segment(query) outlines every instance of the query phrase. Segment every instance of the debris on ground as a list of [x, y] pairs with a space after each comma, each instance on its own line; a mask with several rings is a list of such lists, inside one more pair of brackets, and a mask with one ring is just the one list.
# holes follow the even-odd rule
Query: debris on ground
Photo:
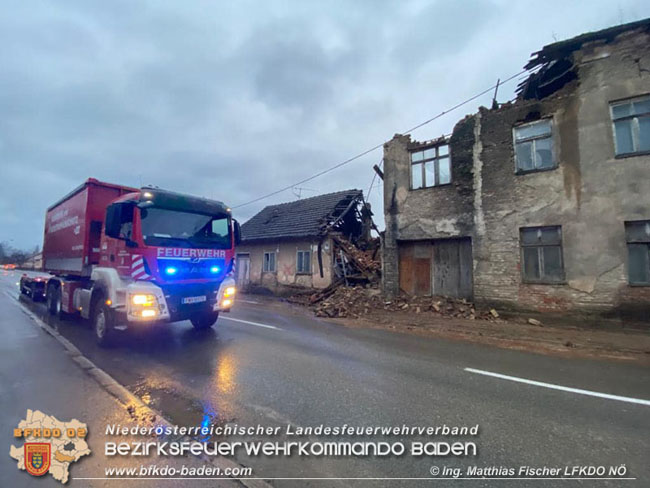
[[416, 297], [402, 296], [389, 301], [384, 299], [379, 288], [381, 281], [381, 263], [379, 255], [380, 244], [379, 239], [371, 239], [364, 242], [347, 239], [342, 233], [330, 233], [333, 242], [334, 270], [333, 282], [326, 288], [310, 293], [298, 293], [287, 298], [289, 302], [311, 307], [316, 316], [332, 318], [360, 318], [370, 313], [383, 312], [387, 313], [386, 320], [391, 312], [414, 315], [426, 320], [427, 317], [461, 318], [473, 320], [502, 321], [496, 310], [477, 311], [473, 303], [466, 300], [438, 296], [428, 297]]
[[489, 311], [477, 311], [474, 304], [464, 299], [459, 299], [435, 296], [431, 297], [399, 297], [392, 300], [386, 300], [382, 297], [379, 289], [375, 287], [351, 286], [347, 287], [335, 282], [332, 286], [311, 295], [299, 295], [291, 297], [288, 301], [309, 306], [314, 310], [316, 316], [332, 318], [359, 318], [369, 313], [380, 311], [424, 315], [428, 314], [434, 317], [461, 318], [473, 320], [477, 319], [495, 321], [500, 317], [493, 309]]
[[532, 325], [538, 326], [542, 326], [543, 325], [541, 321], [537, 320], [538, 319], [529, 318], [527, 322]]

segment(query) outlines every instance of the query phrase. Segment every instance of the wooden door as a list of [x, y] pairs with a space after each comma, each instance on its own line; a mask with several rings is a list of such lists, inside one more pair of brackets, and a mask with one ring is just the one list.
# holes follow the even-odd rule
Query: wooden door
[[400, 242], [398, 246], [399, 258], [399, 275], [400, 289], [410, 295], [426, 296], [431, 294], [431, 288], [432, 248], [430, 242], [412, 242]]
[[434, 294], [444, 296], [464, 298], [472, 298], [473, 293], [472, 262], [471, 238], [460, 238], [458, 239], [446, 239], [434, 241], [434, 251], [433, 290]]

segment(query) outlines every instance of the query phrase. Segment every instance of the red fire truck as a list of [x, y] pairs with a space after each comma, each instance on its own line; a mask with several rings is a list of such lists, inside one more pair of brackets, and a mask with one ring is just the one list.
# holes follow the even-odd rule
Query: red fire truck
[[42, 289], [49, 313], [56, 315], [78, 314], [91, 320], [97, 341], [101, 345], [109, 344], [116, 330], [132, 327], [149, 327], [155, 324], [189, 319], [196, 329], [205, 329], [214, 326], [220, 312], [230, 312], [236, 290], [233, 277], [234, 249], [240, 238], [240, 225], [232, 218], [230, 209], [220, 202], [148, 187], [137, 189], [102, 182], [91, 178], [49, 208], [46, 214], [43, 250], [43, 270], [50, 273], [43, 286], [33, 282], [39, 278], [23, 276], [20, 283], [21, 292], [37, 297], [33, 290]]

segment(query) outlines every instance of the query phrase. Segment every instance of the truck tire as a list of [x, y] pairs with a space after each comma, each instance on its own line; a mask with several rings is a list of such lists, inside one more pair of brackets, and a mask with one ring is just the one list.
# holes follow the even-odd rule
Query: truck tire
[[100, 299], [93, 308], [92, 326], [96, 341], [99, 346], [104, 347], [111, 345], [114, 337], [114, 319], [112, 310]]
[[218, 318], [219, 314], [218, 312], [208, 312], [210, 313], [205, 313], [191, 317], [190, 320], [195, 329], [201, 330], [207, 329], [213, 326], [216, 322]]
[[49, 285], [46, 294], [47, 305], [47, 309], [50, 315], [57, 316], [62, 316], [61, 299], [61, 291], [59, 286], [55, 285]]

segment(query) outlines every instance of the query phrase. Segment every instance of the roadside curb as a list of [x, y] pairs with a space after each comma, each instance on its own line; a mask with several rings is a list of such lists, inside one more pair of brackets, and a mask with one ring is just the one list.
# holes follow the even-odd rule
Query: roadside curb
[[[102, 369], [98, 367], [90, 360], [72, 343], [25, 306], [20, 300], [6, 291], [5, 294], [16, 303], [25, 314], [39, 327], [61, 344], [74, 363], [95, 380], [102, 388], [126, 407], [135, 409], [135, 413], [142, 416], [156, 417], [156, 421], [166, 427], [173, 427], [173, 424], [158, 411], [147, 405]], [[210, 457], [206, 455], [200, 455], [195, 457], [222, 470], [229, 469], [238, 469], [246, 467], [224, 457]], [[224, 480], [236, 481], [249, 488], [271, 488], [271, 484], [259, 479], [235, 478], [223, 477]], [[188, 441], [194, 440], [187, 436], [182, 436], [179, 440]]]

